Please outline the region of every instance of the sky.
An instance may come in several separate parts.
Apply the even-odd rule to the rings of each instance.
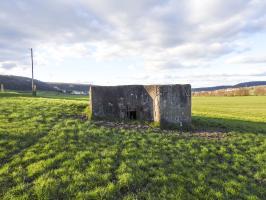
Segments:
[[[101,85],[143,84],[190,84],[194,87],[199,87],[236,84],[240,82],[266,80],[266,0],[260,0],[121,0],[1,0],[0,5],[0,74],[31,77],[30,48],[33,48],[34,54],[35,78],[44,81],[52,82],[85,83]]]

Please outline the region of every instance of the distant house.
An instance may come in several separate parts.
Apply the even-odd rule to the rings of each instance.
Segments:
[[[81,91],[73,90],[72,92],[71,90],[71,94],[78,95],[88,95],[88,92]]]

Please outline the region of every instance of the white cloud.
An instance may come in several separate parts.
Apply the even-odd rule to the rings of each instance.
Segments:
[[[227,63],[238,64],[255,64],[266,63],[266,55],[238,55],[240,56],[236,56],[227,60]]]
[[[236,0],[232,1],[216,0],[182,0],[178,1],[172,0],[150,0],[134,1],[112,0],[80,0],[74,1],[66,0],[48,1],[20,0],[0,1],[0,63],[17,63],[17,67],[28,65],[28,48],[32,47],[37,49],[36,60],[40,65],[45,65],[48,61],[61,62],[66,58],[85,58],[99,60],[108,60],[133,57],[143,60],[146,69],[168,71],[179,69],[190,69],[210,66],[214,64],[217,59],[230,54],[241,54],[247,50],[247,46],[243,45],[245,38],[252,34],[264,31],[266,27],[266,0]],[[260,63],[265,62],[265,58],[244,58],[240,56],[232,59],[230,63]],[[10,70],[6,66],[4,70]]]
[[[13,62],[5,62],[1,64],[1,66],[2,68],[7,70],[10,69],[17,67],[17,64]]]
[[[259,71],[251,73],[246,72],[232,73],[219,73],[215,72],[192,74],[186,73],[185,74],[183,70],[181,73],[176,72],[171,74],[167,73],[157,73],[154,75],[146,75],[140,74],[132,75],[128,77],[116,77],[121,80],[123,84],[135,84],[141,81],[145,84],[173,84],[177,83],[184,84],[190,83],[194,87],[200,87],[220,85],[231,85],[236,84],[242,82],[258,80],[264,81],[266,77],[266,71]],[[116,83],[112,83],[115,85]]]

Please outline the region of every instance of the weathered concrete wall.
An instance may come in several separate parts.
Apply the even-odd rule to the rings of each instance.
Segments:
[[[191,86],[189,85],[162,85],[164,86],[160,86],[160,122],[162,126],[168,126],[175,125],[179,127],[185,127],[190,126],[191,122]]]
[[[147,86],[135,85],[129,85],[127,86],[91,86],[90,91],[90,104],[92,112],[92,119],[120,119],[125,120],[131,118],[134,114],[137,120],[152,121],[159,122],[163,128],[165,127],[173,125],[181,127],[190,125],[191,121],[191,85],[151,85]]]
[[[150,96],[152,100],[152,105],[151,105],[153,109],[153,114],[152,112],[153,118],[152,116],[153,121],[158,122],[160,122],[160,107],[159,98],[160,100],[159,86],[155,85],[151,85],[147,86],[144,86],[145,89]]]
[[[132,85],[128,86],[91,86],[91,100],[92,118],[96,119],[97,118],[120,119],[128,119],[129,112],[136,112],[136,119],[142,120],[153,121],[153,100],[150,95],[146,90],[144,86],[136,85]],[[152,93],[152,91],[149,92]]]

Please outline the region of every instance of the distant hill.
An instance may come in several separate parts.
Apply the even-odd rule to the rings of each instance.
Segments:
[[[87,93],[89,89],[89,84],[82,84],[62,83],[57,83],[43,82],[35,79],[34,82],[37,86],[37,90],[44,91],[64,91],[68,92],[75,91],[81,91],[85,93]],[[9,90],[26,91],[31,91],[31,78],[24,77],[18,76],[0,75],[0,83],[4,84],[4,88]]]
[[[211,91],[219,90],[224,89],[236,88],[247,87],[259,86],[266,85],[266,81],[252,81],[250,82],[245,82],[234,85],[220,86],[207,87],[197,88],[193,88],[192,91],[194,92]]]
[[[233,86],[234,88],[239,87],[250,87],[257,86],[266,85],[266,81],[254,81],[250,82],[245,82],[237,84]]]
[[[0,75],[0,83],[3,84],[4,84],[4,88],[9,90],[26,91],[31,91],[32,85],[31,78],[16,76],[14,76]],[[34,80],[38,90],[49,91],[58,91],[50,85],[44,82],[38,80]]]
[[[78,91],[82,92],[87,93],[89,89],[89,84],[64,83],[47,82],[44,82],[37,80],[35,80],[35,84],[37,85],[37,90],[46,91],[64,91],[69,92],[74,91]],[[5,75],[0,75],[0,83],[4,84],[5,89],[23,91],[30,91],[31,89],[31,78],[23,77],[19,76]],[[253,81],[251,82],[245,82],[234,85],[217,86],[211,87],[193,88],[192,90],[193,92],[210,91],[233,88],[248,87],[266,85],[266,81]]]
[[[195,92],[208,91],[212,91],[216,90],[225,89],[231,88],[234,86],[215,86],[211,87],[207,87],[197,88],[192,88],[192,91]]]

